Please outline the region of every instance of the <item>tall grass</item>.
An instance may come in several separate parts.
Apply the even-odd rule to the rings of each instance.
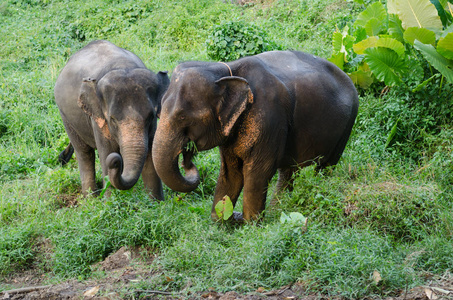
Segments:
[[[159,254],[149,267],[155,270],[154,277],[141,282],[136,286],[186,293],[214,288],[219,291],[235,290],[247,293],[261,287],[269,290],[297,282],[309,292],[357,298],[375,295],[393,295],[399,290],[423,283],[426,273],[441,274],[451,269],[453,253],[452,159],[451,86],[445,86],[443,90],[426,90],[413,94],[396,89],[381,95],[377,89],[366,94],[361,91],[359,115],[346,151],[337,167],[323,174],[317,174],[309,167],[296,173],[294,192],[281,195],[276,206],[268,207],[262,223],[239,226],[211,223],[210,213],[219,167],[218,150],[198,154],[196,160],[203,182],[196,191],[185,195],[165,189],[166,201],[159,203],[150,201],[140,181],[131,191],[113,191],[109,198],[81,197],[77,164],[74,159],[64,168],[57,165],[57,157],[68,142],[53,96],[53,86],[59,72],[71,55],[93,39],[107,39],[138,54],[150,69],[171,71],[179,62],[187,60],[208,60],[205,42],[213,25],[232,20],[255,23],[281,48],[302,50],[324,57],[330,57],[331,34],[338,25],[352,24],[354,16],[364,8],[354,3],[334,0],[264,1],[246,6],[233,5],[226,1],[144,1],[66,1],[8,0],[0,5],[0,213],[0,276],[7,277],[27,269],[34,268],[55,278],[89,278],[92,274],[92,265],[123,246],[143,245]],[[299,212],[308,218],[308,230],[280,221],[281,212]],[[388,144],[389,133],[398,119],[399,125],[393,140]],[[376,270],[383,280],[376,284],[372,276]],[[0,283],[0,291],[9,288]]]

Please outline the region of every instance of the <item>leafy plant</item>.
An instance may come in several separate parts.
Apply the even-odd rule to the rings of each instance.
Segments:
[[[220,220],[224,220],[225,221],[229,219],[233,214],[233,205],[231,200],[229,196],[225,195],[222,200],[217,203],[215,207],[215,209],[216,213]]]
[[[240,21],[228,21],[218,25],[213,26],[211,33],[206,40],[207,54],[211,59],[221,61],[230,61],[238,59],[245,56],[258,54],[267,51],[279,49],[281,48],[269,39],[266,33],[257,26]]]
[[[448,81],[453,84],[453,34],[448,27],[451,23],[452,18],[451,11],[443,8],[450,4],[445,1],[413,0],[405,2],[390,0],[387,5],[388,12],[382,3],[378,2],[372,3],[359,15],[351,28],[347,26],[333,34],[333,54],[329,60],[347,72],[356,85],[364,89],[369,88],[373,82],[381,82],[388,86],[403,84],[416,89],[418,85],[425,85],[431,81],[432,74],[429,68],[419,73],[413,70],[420,70],[424,63],[417,54],[416,50],[420,51],[427,62],[441,73]]]

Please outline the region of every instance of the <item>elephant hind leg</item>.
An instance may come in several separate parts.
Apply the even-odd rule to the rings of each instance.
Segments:
[[[336,165],[340,159],[342,155],[348,141],[350,134],[349,132],[341,137],[331,152],[327,157],[323,158],[316,162],[315,172],[323,172],[327,167]]]
[[[278,170],[278,178],[271,202],[270,201],[270,206],[273,206],[280,202],[279,197],[283,192],[285,190],[287,190],[292,193],[294,180],[293,174],[294,174],[296,170],[297,169],[292,167],[290,168],[284,168]]]
[[[69,143],[69,144],[59,155],[58,160],[62,166],[66,165],[72,157],[73,153],[74,153],[74,149],[71,143]]]
[[[95,149],[87,149],[84,151],[79,151],[75,150],[79,167],[80,176],[82,185],[82,192],[85,197],[90,189],[93,192],[98,192],[97,189],[95,174]]]

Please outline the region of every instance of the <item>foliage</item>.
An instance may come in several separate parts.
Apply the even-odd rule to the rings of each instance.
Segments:
[[[215,209],[216,213],[220,220],[225,221],[229,219],[233,214],[233,204],[229,196],[225,195],[222,200],[217,203],[215,207]]]
[[[49,275],[54,282],[70,277],[82,280],[93,276],[92,266],[123,246],[143,246],[158,258],[149,263],[153,275],[138,283],[149,289],[175,291],[182,294],[209,290],[250,292],[262,287],[269,290],[297,282],[304,284],[305,292],[352,298],[382,298],[426,281],[426,273],[443,274],[451,267],[453,227],[451,210],[453,195],[453,166],[452,87],[444,73],[448,73],[451,47],[451,17],[444,1],[433,1],[442,25],[442,29],[403,27],[399,14],[393,15],[371,0],[356,1],[304,0],[255,1],[253,5],[241,6],[218,0],[137,1],[97,0],[87,2],[60,0],[47,1],[8,0],[0,5],[0,206],[0,290],[9,289],[3,278],[30,268]],[[276,206],[266,208],[266,215],[260,223],[238,226],[209,220],[220,165],[218,149],[200,153],[195,158],[202,182],[196,191],[184,195],[165,188],[166,202],[150,202],[141,179],[131,191],[113,191],[103,198],[82,197],[76,157],[65,167],[58,166],[57,156],[69,143],[58,110],[53,100],[53,88],[56,78],[70,56],[92,39],[105,38],[136,53],[151,70],[170,70],[183,60],[209,60],[206,42],[214,33],[212,24],[225,24],[239,24],[239,30],[258,30],[252,38],[254,45],[261,39],[278,48],[302,50],[326,58],[331,52],[339,54],[337,62],[358,82],[364,81],[369,90],[360,89],[360,110],[351,138],[337,167],[316,175],[312,167],[301,170],[294,178],[294,191],[280,194]],[[402,82],[384,90],[377,78]],[[383,279],[377,284],[372,277],[375,270]],[[103,181],[99,167],[96,181]],[[241,210],[241,197],[234,210]],[[270,195],[275,183],[274,179],[270,186]]]
[[[357,18],[352,27],[346,26],[341,30],[337,28],[333,36],[333,52],[330,60],[348,73],[356,85],[364,89],[370,88],[373,82],[381,82],[388,86],[405,85],[410,89],[417,88],[417,85],[426,85],[426,79],[433,75],[431,69],[425,67],[426,61],[439,71],[449,82],[453,84],[452,66],[453,68],[451,41],[449,26],[452,18],[451,13],[444,6],[440,2],[424,0],[411,0],[404,4],[400,1],[388,1],[388,14],[382,2],[375,2],[369,5]],[[415,49],[421,52],[426,60],[421,60]],[[413,73],[414,67],[417,72]],[[411,66],[410,70],[407,66]]]
[[[211,33],[206,40],[207,48],[207,54],[211,59],[221,61],[231,61],[246,56],[258,54],[267,51],[281,49],[281,47],[277,46],[274,42],[270,41],[266,33],[254,25],[239,21],[229,21],[221,24],[213,26]]]
[[[0,228],[0,275],[6,275],[15,269],[19,269],[26,268],[34,258],[35,254],[33,247],[34,240],[33,231],[27,226],[19,226],[21,227]]]

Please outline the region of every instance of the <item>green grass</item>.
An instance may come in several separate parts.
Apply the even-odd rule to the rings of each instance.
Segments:
[[[298,281],[310,292],[354,298],[393,295],[400,291],[425,282],[427,274],[445,274],[453,264],[453,152],[452,99],[451,86],[436,82],[420,92],[410,93],[402,87],[393,89],[386,95],[380,95],[381,87],[377,86],[368,93],[361,91],[359,115],[346,151],[337,167],[319,175],[310,167],[297,172],[294,192],[281,195],[276,206],[268,208],[262,223],[239,226],[211,223],[210,213],[219,167],[218,150],[199,153],[195,161],[201,173],[202,183],[195,192],[180,194],[165,188],[166,201],[159,203],[150,201],[140,181],[131,191],[114,191],[110,198],[82,197],[77,164],[73,159],[65,168],[58,166],[57,158],[68,142],[53,96],[53,86],[60,70],[71,55],[93,39],[107,39],[136,53],[150,69],[171,71],[179,62],[189,60],[208,60],[205,42],[215,24],[233,20],[252,23],[265,31],[270,39],[283,48],[302,50],[327,58],[331,51],[331,35],[337,26],[353,23],[353,17],[364,8],[352,2],[329,0],[305,1],[270,1],[247,6],[232,5],[221,0],[183,1],[66,1],[8,0],[0,5],[0,224],[0,279],[33,268],[55,280],[70,278],[86,279],[93,275],[93,265],[123,246],[144,246],[158,255],[148,268],[155,270],[153,277],[137,283],[137,287],[188,293],[208,290],[249,292],[261,287],[270,290]],[[308,218],[308,228],[302,231],[300,225],[280,222],[281,213],[299,212]],[[372,276],[376,270],[383,280],[376,284]],[[397,121],[396,132],[389,144],[389,134]],[[0,291],[9,288],[0,283]]]

